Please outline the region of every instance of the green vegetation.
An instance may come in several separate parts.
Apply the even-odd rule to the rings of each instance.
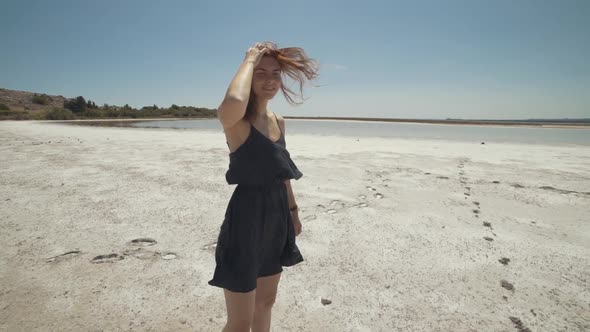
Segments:
[[[29,113],[20,111],[8,110],[0,110],[0,120],[6,119],[15,120],[27,120],[31,119],[31,115]]]
[[[9,110],[5,110],[3,109],[1,110],[0,111],[0,116],[15,115],[17,112]]]
[[[36,104],[43,105],[48,105],[52,100],[53,99],[49,96],[42,94],[44,95],[40,95],[34,94],[32,98],[32,102]]]
[[[216,109],[212,109],[189,106],[181,106],[173,104],[169,107],[160,107],[156,105],[146,106],[139,109],[134,108],[127,104],[120,106],[105,104],[101,106],[97,106],[95,102],[90,100],[86,100],[82,95],[78,97],[64,100],[63,107],[50,107],[40,110],[34,110],[30,109],[25,105],[23,111],[10,110],[8,106],[4,104],[0,104],[0,120],[59,120],[82,119],[116,119],[133,118],[137,119],[146,118],[168,118],[172,117],[195,118],[216,118]],[[50,105],[53,100],[50,96],[36,94],[31,97],[34,103],[41,105]]]
[[[79,96],[74,99],[65,100],[63,106],[64,108],[69,110],[74,113],[81,113],[87,110],[87,103],[83,96]]]
[[[54,108],[50,111],[45,113],[45,117],[44,118],[48,120],[70,120],[75,118],[73,113],[69,110],[61,108]]]

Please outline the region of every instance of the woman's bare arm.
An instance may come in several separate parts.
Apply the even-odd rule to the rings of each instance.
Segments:
[[[290,208],[294,207],[296,204],[295,198],[293,192],[293,190],[291,184],[291,180],[289,179],[290,180],[285,180],[285,182],[284,182],[287,188],[288,195],[289,207]],[[297,212],[297,210],[293,211],[291,212]]]
[[[218,108],[217,115],[224,128],[231,127],[241,119],[243,118],[247,107],[251,85],[254,63],[251,61],[244,60],[240,66],[236,74],[230,84],[226,92],[224,99]]]
[[[256,45],[248,50],[245,58],[231,82],[227,90],[224,98],[217,111],[217,115],[224,128],[229,128],[233,126],[244,117],[248,103],[251,89],[253,70],[260,61],[267,49],[261,46]]]

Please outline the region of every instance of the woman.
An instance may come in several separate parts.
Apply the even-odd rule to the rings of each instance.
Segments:
[[[228,205],[218,238],[215,256],[216,266],[213,278],[207,283],[224,289],[228,320],[222,331],[269,331],[272,306],[276,298],[278,284],[283,266],[292,266],[304,260],[295,242],[295,237],[300,234],[302,227],[290,180],[300,178],[302,174],[291,159],[285,145],[285,120],[267,109],[268,101],[273,98],[280,89],[290,104],[297,104],[291,97],[294,93],[282,83],[285,75],[298,82],[301,94],[304,81],[317,77],[317,62],[306,55],[302,49],[294,47],[278,49],[274,43],[258,43],[248,50],[244,59],[228,88],[224,99],[218,108],[218,117],[223,126],[229,151],[230,162],[226,177],[228,184],[237,184]]]

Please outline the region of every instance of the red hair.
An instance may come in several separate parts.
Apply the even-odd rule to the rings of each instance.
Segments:
[[[318,63],[315,59],[308,57],[303,48],[295,47],[279,48],[272,42],[260,43],[270,51],[263,56],[269,56],[275,58],[278,62],[281,69],[281,89],[287,101],[292,105],[298,105],[303,103],[303,86],[306,80],[310,81],[318,76]],[[302,101],[298,102],[293,98],[298,95],[289,88],[285,86],[284,81],[285,76],[289,77],[299,84],[299,91]],[[246,110],[245,117],[249,119],[254,115],[256,103],[255,96],[252,88]]]

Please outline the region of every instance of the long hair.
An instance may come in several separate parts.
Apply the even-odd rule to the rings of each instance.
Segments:
[[[271,42],[260,43],[270,51],[263,56],[269,56],[275,58],[279,63],[281,70],[281,89],[287,101],[292,105],[298,105],[303,103],[303,86],[306,80],[309,81],[317,77],[319,68],[318,62],[314,59],[309,57],[302,48],[296,47],[278,48],[276,44]],[[244,117],[248,119],[252,119],[257,105],[256,97],[251,87],[249,99]],[[292,79],[299,85],[300,103],[293,98],[299,96],[284,84],[286,76]]]

